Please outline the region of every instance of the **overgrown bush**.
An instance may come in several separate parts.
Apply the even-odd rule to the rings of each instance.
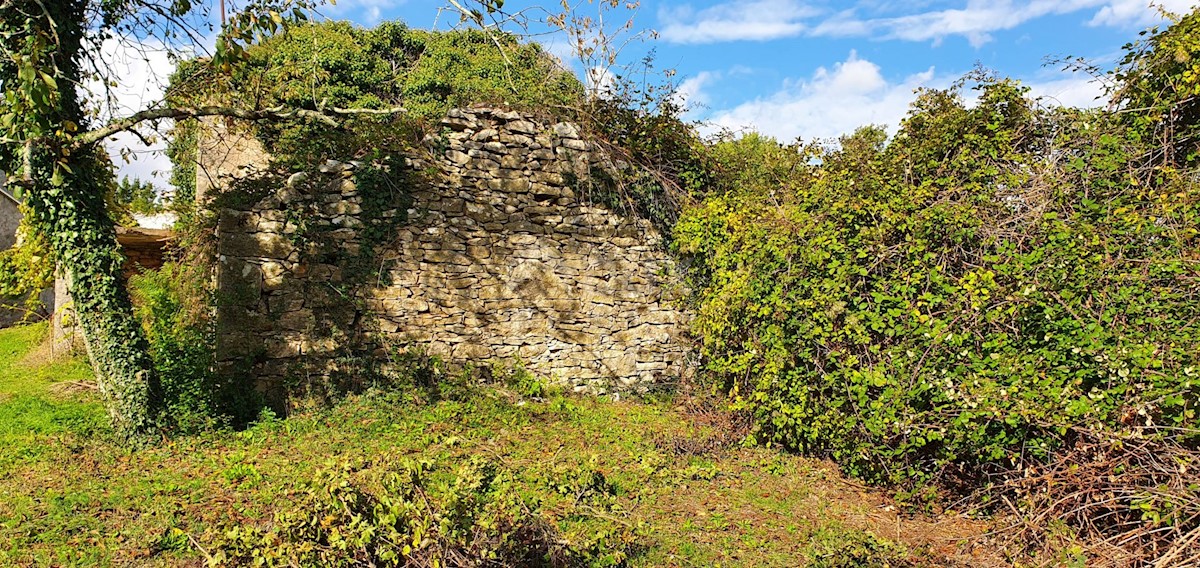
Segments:
[[[687,211],[675,229],[676,248],[690,257],[699,315],[695,323],[710,379],[756,420],[758,441],[832,458],[853,476],[898,487],[920,501],[944,489],[997,500],[1012,498],[1018,481],[1058,471],[1054,480],[1087,497],[1100,478],[1073,477],[1064,457],[1078,452],[1081,440],[1151,439],[1173,449],[1182,472],[1197,466],[1197,408],[1200,382],[1200,197],[1192,168],[1164,161],[1140,122],[1106,110],[1043,109],[1015,82],[975,74],[977,101],[968,105],[959,87],[921,92],[894,138],[877,128],[865,128],[829,146],[785,145],[754,136],[720,142],[712,149],[719,169],[712,195]],[[1195,506],[1188,492],[1150,490],[1162,476],[1144,469],[1145,461],[1111,457],[1125,487],[1102,496],[1124,513],[1090,524],[1066,514],[1071,529],[1152,550],[1169,534],[1200,535],[1196,517],[1173,514]],[[1013,500],[1034,512],[1056,510],[1026,494]],[[1136,523],[1147,531],[1133,537],[1127,530]]]
[[[595,539],[566,538],[534,503],[519,494],[511,474],[488,461],[474,459],[450,471],[427,461],[405,461],[373,468],[368,464],[335,463],[323,470],[303,490],[298,503],[277,513],[271,528],[236,526],[227,529],[210,558],[210,564],[221,566],[548,566],[620,566],[635,548],[639,537],[632,529],[607,532]]]
[[[602,142],[603,151],[614,160],[610,170],[593,170],[587,180],[575,180],[582,197],[607,206],[614,211],[648,220],[668,240],[683,207],[710,184],[711,162],[701,140],[697,137],[693,126],[681,119],[684,109],[672,97],[672,90],[622,80],[610,92],[611,98],[593,100],[577,118],[589,131],[589,135]]]
[[[159,269],[146,271],[131,278],[129,284],[137,316],[142,322],[161,383],[165,409],[163,419],[164,426],[177,432],[190,432],[219,426],[242,424],[256,417],[262,405],[262,400],[253,390],[249,382],[217,374],[214,367],[215,339],[207,307],[208,295],[204,288],[203,273],[197,273],[197,268],[169,262]]]
[[[40,292],[53,284],[53,274],[54,260],[46,239],[35,231],[23,221],[18,228],[16,245],[0,252],[0,309],[11,309],[25,311],[24,319],[28,320],[41,313],[47,307],[42,305]]]
[[[259,123],[256,131],[275,161],[299,172],[314,167],[329,158],[348,160],[370,151],[403,149],[423,136],[414,125],[436,133],[436,123],[452,107],[489,103],[554,112],[557,106],[571,106],[581,99],[584,87],[536,44],[521,42],[514,36],[470,30],[442,32],[412,29],[399,22],[387,22],[367,30],[346,22],[325,22],[296,26],[251,48],[244,64],[224,74],[202,59],[184,63],[173,76],[169,96],[181,102],[220,100],[236,106],[298,108],[336,113],[334,109],[390,109],[403,106],[404,112],[339,116],[342,129],[311,121],[280,121]],[[174,135],[180,142],[170,152],[181,175],[171,183],[186,187],[195,176],[191,152],[195,144],[195,122],[184,122]]]
[[[1200,304],[1197,300],[1196,228],[1200,225],[1200,193],[1175,171],[1131,171],[1131,140],[1101,112],[1039,111],[1015,83],[989,80],[980,86],[980,102],[969,108],[955,91],[922,93],[895,139],[887,144],[881,132],[869,128],[843,139],[839,149],[785,148],[754,138],[723,144],[716,154],[735,163],[790,155],[782,164],[746,171],[725,191],[690,211],[675,230],[681,252],[694,255],[701,311],[697,326],[711,372],[758,421],[761,440],[833,457],[852,473],[866,479],[918,487],[929,481],[974,485],[992,473],[1026,461],[1047,459],[1074,427],[1170,429],[1195,426],[1200,361]],[[785,167],[791,172],[777,179],[761,169]]]

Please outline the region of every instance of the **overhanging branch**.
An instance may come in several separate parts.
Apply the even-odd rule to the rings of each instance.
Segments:
[[[103,127],[83,133],[76,138],[75,147],[91,145],[121,132],[132,130],[143,122],[167,119],[199,118],[210,116],[222,116],[253,121],[268,120],[285,120],[299,118],[312,119],[334,128],[340,127],[339,123],[332,115],[390,115],[407,112],[401,106],[388,109],[353,109],[331,108],[320,111],[305,109],[295,109],[285,110],[282,106],[263,109],[250,109],[222,106],[202,106],[200,107],[179,107],[143,110],[128,117],[111,121]]]

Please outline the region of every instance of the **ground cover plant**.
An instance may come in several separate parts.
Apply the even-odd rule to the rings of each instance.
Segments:
[[[370,558],[378,564],[453,565],[464,557],[489,566],[524,557],[550,565],[612,566],[908,566],[973,565],[991,560],[985,548],[959,550],[959,541],[980,534],[987,526],[955,516],[932,518],[904,516],[882,495],[845,480],[827,463],[736,444],[738,428],[723,414],[698,411],[682,400],[614,402],[544,393],[535,399],[530,381],[443,391],[431,398],[424,389],[371,393],[282,419],[266,415],[246,430],[219,429],[167,439],[134,453],[123,447],[106,424],[103,409],[92,389],[60,387],[89,381],[87,365],[77,359],[50,361],[30,356],[46,328],[37,326],[0,330],[0,353],[5,371],[0,416],[0,565],[143,566],[245,565],[257,559],[268,565],[329,565]]]

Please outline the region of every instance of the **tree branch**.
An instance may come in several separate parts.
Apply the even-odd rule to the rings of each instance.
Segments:
[[[76,138],[75,147],[90,145],[121,132],[130,131],[143,122],[167,119],[196,118],[211,116],[222,116],[254,121],[265,120],[284,120],[298,118],[306,118],[318,121],[334,128],[340,128],[340,123],[330,115],[390,115],[407,112],[403,107],[395,107],[388,109],[353,109],[331,108],[320,111],[305,109],[284,110],[282,106],[263,109],[247,109],[223,106],[203,106],[201,107],[180,107],[142,110],[128,117],[111,121],[103,127],[83,133]]]

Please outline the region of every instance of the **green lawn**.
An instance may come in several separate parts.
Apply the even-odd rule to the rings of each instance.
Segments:
[[[87,437],[102,436],[107,427],[105,414],[95,395],[88,390],[91,372],[85,361],[77,358],[54,360],[43,342],[49,331],[45,323],[0,330],[0,451],[0,472],[5,472],[19,461],[30,459],[50,450],[51,441],[69,437]]]
[[[629,563],[634,566],[742,566],[977,565],[984,562],[957,544],[987,530],[987,526],[959,518],[913,518],[899,514],[884,495],[847,482],[828,463],[731,443],[729,419],[718,413],[689,410],[682,401],[622,402],[558,396],[543,400],[525,399],[504,388],[482,387],[463,399],[424,403],[393,394],[364,395],[285,419],[266,419],[243,431],[218,431],[166,440],[133,452],[111,442],[95,391],[78,386],[88,380],[88,367],[80,360],[52,361],[35,353],[45,327],[29,326],[0,332],[0,565],[194,566],[202,563],[224,530],[234,526],[264,526],[274,511],[294,507],[303,484],[330,461],[361,460],[365,468],[386,468],[405,458],[422,458],[445,470],[471,459],[486,459],[511,473],[521,490],[568,539],[606,525],[639,526],[641,548]],[[610,487],[612,505],[601,516],[582,518],[577,513],[578,496],[563,490],[565,480],[578,478],[580,472],[599,472]]]

